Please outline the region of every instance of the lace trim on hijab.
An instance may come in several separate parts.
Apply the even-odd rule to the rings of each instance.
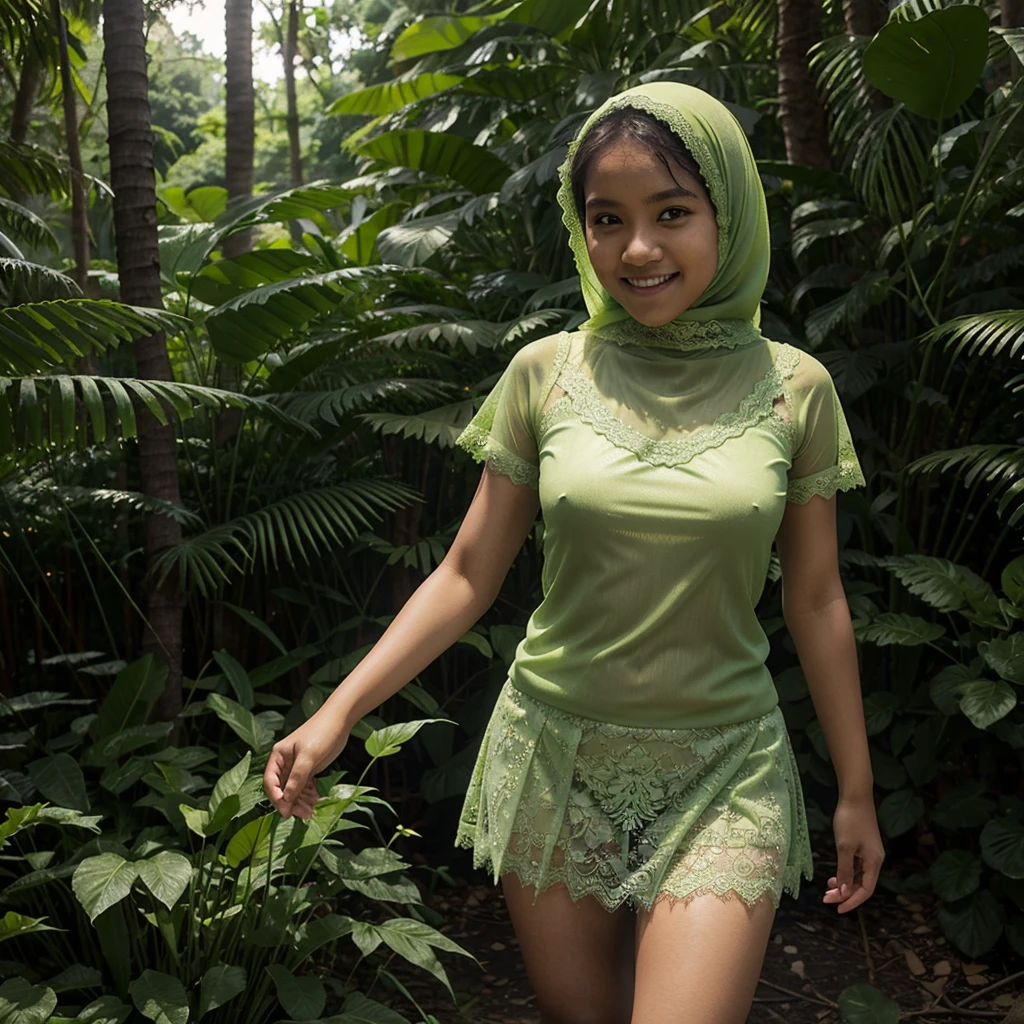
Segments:
[[[725,348],[730,349],[762,340],[762,332],[750,321],[673,321],[654,328],[631,319],[612,322],[589,332],[602,340],[621,345],[636,344],[655,344],[660,347],[682,350],[699,350]]]
[[[773,364],[765,375],[743,399],[737,409],[721,414],[711,423],[679,439],[651,439],[615,416],[604,402],[585,373],[576,366],[568,364],[561,371],[558,382],[567,394],[578,417],[617,447],[630,451],[642,460],[656,466],[680,467],[706,450],[720,446],[728,439],[742,435],[748,428],[771,417],[776,421],[773,425],[789,439],[794,428],[775,413],[774,402],[780,396],[788,397],[786,383],[792,376],[801,358],[801,351],[791,346],[780,346]]]
[[[638,94],[624,94],[611,98],[604,106],[605,113],[628,107],[639,109],[665,122],[683,141],[698,164],[715,208],[718,228],[718,250],[720,263],[725,261],[728,249],[731,223],[725,180],[705,141],[695,134],[687,120],[672,106]],[[566,159],[561,166],[561,185],[558,198],[564,211],[574,210],[571,182],[571,167],[575,153],[585,136],[580,135],[570,143]],[[570,242],[574,255],[586,251],[585,231],[579,217],[574,215],[562,218],[570,233]]]

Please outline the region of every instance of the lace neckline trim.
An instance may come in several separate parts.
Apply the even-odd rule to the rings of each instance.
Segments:
[[[566,358],[554,382],[563,388],[577,416],[614,445],[631,452],[643,461],[655,466],[680,467],[702,453],[744,433],[750,427],[774,417],[773,426],[786,436],[790,435],[793,426],[775,413],[774,402],[780,396],[789,399],[787,384],[801,359],[801,351],[791,346],[778,346],[773,364],[734,410],[725,412],[710,423],[681,438],[653,440],[615,416],[602,399],[585,373]],[[556,403],[547,411],[553,413]]]
[[[625,346],[633,345],[699,352],[716,349],[733,349],[763,340],[761,332],[752,322],[739,320],[675,321],[655,327],[642,324],[630,317],[594,329],[588,333],[602,340]]]

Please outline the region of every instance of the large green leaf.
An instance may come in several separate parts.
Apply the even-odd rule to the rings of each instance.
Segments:
[[[189,1017],[189,1008],[187,996],[183,985],[176,977],[147,968],[136,980],[130,982],[129,991],[136,1009],[144,1016],[158,1024],[186,1024]]]
[[[1018,631],[1007,637],[983,642],[978,645],[978,652],[990,667],[1004,679],[1017,684],[1024,684],[1024,632]]]
[[[5,1024],[44,1024],[49,1018],[57,1004],[57,997],[52,989],[41,985],[37,986],[20,977],[14,977],[4,981],[0,988],[0,1023]]]
[[[165,311],[125,305],[107,300],[68,299],[25,304],[0,310],[0,371],[18,374],[46,371],[57,366],[73,364],[76,358],[92,353],[102,353],[122,342],[131,341],[163,331],[175,332],[188,325],[185,318]]]
[[[411,76],[402,76],[392,81],[371,86],[342,96],[327,107],[324,113],[331,114],[380,115],[394,112],[408,105],[438,94],[462,82],[464,76],[441,73],[424,73]]]
[[[156,701],[162,693],[166,684],[168,669],[166,663],[147,653],[120,671],[101,705],[97,716],[92,725],[92,731],[97,738],[109,737],[130,727],[143,724]]]
[[[999,939],[1003,926],[1004,911],[992,892],[986,889],[974,893],[964,899],[940,906],[937,915],[946,938],[970,957],[976,958],[989,951]]]
[[[49,801],[59,806],[66,807],[85,812],[91,810],[83,773],[77,761],[68,753],[58,753],[29,763],[27,768],[28,773],[39,792]]]
[[[200,986],[200,999],[197,1020],[208,1012],[224,1004],[244,992],[247,982],[247,975],[245,969],[238,966],[219,965],[209,969],[203,976]]]
[[[592,6],[592,0],[558,0],[557,4],[549,0],[522,0],[505,14],[506,21],[521,23],[552,37],[558,36],[574,27],[588,12]]]
[[[879,614],[871,623],[854,622],[855,633],[858,640],[876,643],[881,646],[895,644],[911,646],[932,642],[945,634],[945,628],[939,624],[928,622],[922,618],[901,613],[887,613]]]
[[[498,190],[511,173],[511,168],[489,150],[454,134],[416,129],[400,129],[379,135],[357,146],[356,153],[393,167],[407,167],[454,180],[478,195]]]
[[[869,81],[884,94],[904,103],[909,109],[922,116],[939,119],[951,117],[971,94],[978,83],[987,59],[989,18],[984,8],[971,5],[957,5],[933,11],[912,22],[890,21],[875,37],[865,51],[863,62],[864,72]]]
[[[165,850],[145,860],[136,862],[139,878],[155,897],[169,909],[173,909],[178,900],[187,887],[192,876],[192,865],[187,857],[175,851]]]
[[[972,600],[983,600],[994,596],[992,589],[983,579],[966,566],[958,565],[947,559],[921,555],[907,555],[900,563],[890,568],[908,590],[939,611],[947,612],[959,609]]]
[[[92,922],[107,909],[126,897],[138,875],[138,866],[116,854],[110,852],[87,858],[78,865],[72,879],[72,889]]]
[[[982,863],[971,851],[960,849],[943,851],[930,866],[929,875],[936,894],[944,901],[951,901],[963,898],[978,890],[982,873]]]
[[[326,991],[320,980],[313,976],[296,976],[282,964],[272,964],[265,967],[273,980],[278,999],[285,1011],[293,1021],[317,1021],[326,1004]]]
[[[120,1001],[115,995],[103,995],[83,1008],[75,1019],[77,1021],[90,1024],[122,1024],[131,1012],[131,1007]]]
[[[838,1004],[843,1024],[898,1024],[901,1017],[899,1004],[873,985],[862,983],[846,987],[839,995]]]
[[[1017,703],[1017,698],[1012,686],[1001,680],[990,680],[985,679],[968,681],[959,688],[959,707],[976,728],[985,729],[1004,718],[1013,710]]]
[[[982,856],[987,864],[1008,877],[1015,879],[1024,879],[1024,824],[1020,820],[1009,815],[989,819],[982,830],[980,839]]]
[[[243,254],[235,258],[219,260],[205,267],[194,275],[184,277],[193,296],[203,302],[213,306],[218,306],[263,285],[294,278],[304,272],[317,266],[317,262],[307,255],[290,249],[263,249]]]
[[[501,21],[503,14],[486,16],[457,16],[445,15],[423,18],[406,28],[395,41],[391,50],[391,59],[398,63],[421,57],[427,54],[452,49],[461,45],[479,31]]]
[[[917,823],[924,814],[925,806],[924,802],[912,789],[902,789],[888,795],[879,805],[878,814],[879,823],[887,836],[894,837],[905,833]]]

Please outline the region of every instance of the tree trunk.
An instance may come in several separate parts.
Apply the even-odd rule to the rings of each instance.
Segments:
[[[162,308],[157,230],[155,185],[142,0],[103,0],[104,57],[108,86],[107,107],[111,185],[113,192],[114,229],[121,299],[130,304]],[[182,606],[178,596],[176,575],[171,573],[159,587],[147,580],[145,597],[147,621],[143,637],[143,651],[164,659],[169,667],[168,683],[156,710],[165,720],[176,716],[182,705]],[[171,426],[161,426],[147,410],[138,407],[140,486],[145,494],[180,504],[175,432]],[[134,354],[138,376],[145,379],[173,380],[172,371],[162,333],[134,342]],[[168,516],[148,513],[145,520],[145,546],[148,569],[160,554],[181,542],[180,524]]]
[[[10,125],[10,140],[18,145],[24,143],[34,104],[39,91],[41,80],[41,64],[30,48],[25,55],[14,101]]]
[[[301,8],[300,0],[290,0],[287,15],[287,28],[283,51],[287,106],[287,131],[289,146],[290,181],[293,187],[303,184],[303,174],[301,158],[295,79],[295,62],[298,51],[298,24]]]
[[[225,15],[226,43],[226,185],[229,199],[251,196],[253,185],[255,99],[252,74],[252,0],[226,0]],[[230,235],[223,244],[224,257],[234,257],[251,249],[251,229]]]
[[[886,21],[886,15],[882,6],[875,0],[843,0],[843,9],[846,27],[848,34],[872,37],[882,28]]]
[[[1024,0],[1000,0],[1000,24],[1002,28],[1016,28],[1024,26]],[[1010,73],[1012,81],[1016,81],[1020,76],[1022,72],[1021,62],[1012,50],[1010,56]]]
[[[89,268],[89,234],[86,195],[79,139],[79,129],[74,86],[69,59],[67,31],[67,25],[61,6],[61,0],[52,0],[51,9],[58,37],[64,123],[67,150],[71,171],[71,231],[75,260],[75,279],[84,294],[89,294],[88,272]],[[92,365],[83,365],[79,362],[79,372],[93,373]]]
[[[821,41],[820,14],[816,0],[778,0],[778,88],[779,118],[784,136],[788,162],[820,169],[831,169],[826,112],[808,65],[808,52],[812,46]]]

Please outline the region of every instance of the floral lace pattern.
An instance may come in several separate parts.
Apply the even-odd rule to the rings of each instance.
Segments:
[[[630,317],[600,326],[590,332],[601,339],[622,345],[644,344],[684,351],[705,351],[724,348],[731,349],[762,340],[763,336],[751,321],[731,320],[726,321],[712,320],[704,322],[690,321],[673,321],[657,327],[642,324]]]
[[[866,481],[851,441],[847,435],[844,439],[841,433],[839,444],[838,464],[806,477],[789,479],[786,500],[792,503],[806,504],[815,493],[829,500],[838,490],[846,490],[865,485]]]
[[[650,907],[659,899],[689,901],[705,894],[752,904],[767,896],[777,909],[783,890],[798,896],[801,874],[812,879],[813,867],[802,790],[785,723],[778,708],[752,721],[718,727],[675,729],[625,727],[572,715],[526,696],[506,681],[488,724],[461,815],[455,845],[473,848],[475,867],[491,865],[496,883],[501,873],[512,872],[538,892],[555,884],[564,884],[575,901],[590,893],[611,911],[622,904]]]
[[[564,365],[557,382],[569,396],[577,416],[616,446],[632,452],[642,460],[656,466],[680,467],[708,449],[721,446],[728,439],[742,435],[748,428],[766,420],[785,437],[791,437],[792,424],[781,419],[775,411],[774,400],[787,394],[785,382],[793,373],[800,360],[801,351],[789,346],[780,346],[776,359],[765,375],[743,399],[737,409],[722,414],[711,423],[683,437],[672,439],[651,439],[614,415],[596,391],[591,381],[578,366]]]
[[[476,461],[484,463],[491,470],[508,476],[516,484],[526,484],[539,490],[539,467],[512,452],[495,439],[489,432],[481,428],[470,425],[461,434],[458,442]]]

